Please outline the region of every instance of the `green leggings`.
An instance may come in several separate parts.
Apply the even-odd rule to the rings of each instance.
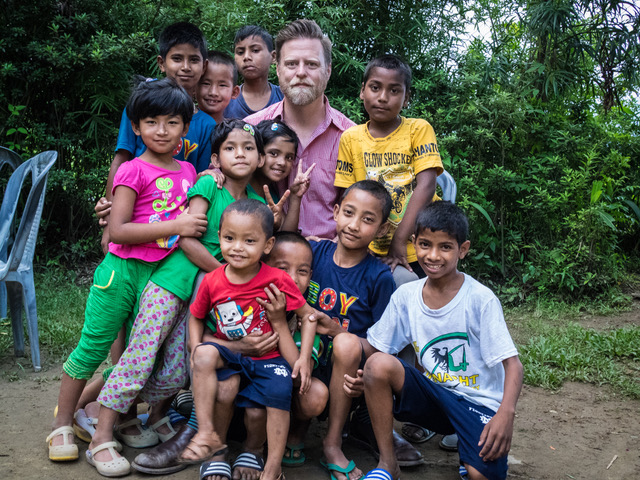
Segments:
[[[85,320],[79,343],[64,364],[63,371],[73,379],[90,379],[103,361],[107,358],[110,348],[123,325],[134,315],[140,295],[147,283],[157,263],[150,263],[134,259],[123,259],[109,252],[94,273],[94,283],[90,290],[85,311]]]

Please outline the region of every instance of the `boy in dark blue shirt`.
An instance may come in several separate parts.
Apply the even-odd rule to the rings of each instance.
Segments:
[[[392,204],[390,195],[380,183],[368,179],[354,184],[345,191],[339,204],[333,208],[337,231],[337,243],[330,241],[311,242],[313,253],[312,277],[308,291],[307,300],[310,305],[325,312],[333,321],[318,323],[318,333],[323,334],[323,346],[318,367],[314,370],[311,391],[305,396],[296,395],[293,404],[295,422],[291,423],[288,448],[282,461],[286,465],[297,465],[304,461],[302,442],[310,419],[322,413],[329,401],[328,427],[323,446],[326,461],[323,465],[336,478],[356,479],[362,474],[353,461],[347,460],[342,450],[342,431],[353,402],[343,392],[344,374],[353,375],[363,363],[365,356],[363,344],[367,331],[381,316],[395,288],[390,268],[368,252],[368,245],[373,239],[385,234],[388,228],[387,220]]]
[[[234,41],[234,55],[237,68],[242,77],[244,82],[240,87],[240,94],[231,100],[224,112],[224,118],[244,118],[282,100],[283,95],[279,87],[270,83],[268,79],[271,65],[275,62],[275,50],[272,36],[264,29],[255,25],[250,25],[240,28],[236,33]]]

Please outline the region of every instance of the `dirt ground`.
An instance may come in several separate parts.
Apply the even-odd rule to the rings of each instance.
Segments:
[[[525,386],[519,401],[510,461],[509,479],[591,479],[613,480],[637,478],[640,473],[640,401],[624,397],[607,387],[569,382],[556,392]],[[41,373],[32,373],[27,365],[22,369],[9,351],[0,354],[0,423],[2,430],[0,437],[0,479],[97,479],[102,478],[83,458],[87,445],[79,440],[81,460],[66,464],[56,464],[48,460],[45,439],[49,431],[58,390],[61,366],[48,364]],[[444,452],[437,447],[437,437],[418,446],[426,460],[424,465],[403,470],[402,478],[408,480],[429,479],[457,480],[457,454]],[[290,480],[327,480],[328,476],[318,463],[321,456],[321,438],[325,425],[314,423],[308,435],[306,453],[308,460],[304,467],[284,470]],[[627,324],[640,324],[640,308],[616,317],[586,317],[580,321],[585,327],[618,328]],[[369,453],[347,443],[344,451],[364,472],[375,467],[376,461]],[[197,467],[193,466],[181,472],[164,477],[178,480],[199,478]],[[138,450],[126,448],[124,454],[132,461]],[[154,477],[135,473],[126,478],[137,479]],[[232,455],[239,453],[240,445],[231,443]]]

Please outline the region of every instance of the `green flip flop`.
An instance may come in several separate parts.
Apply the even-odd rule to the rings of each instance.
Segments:
[[[306,457],[303,450],[305,446],[303,442],[299,444],[293,445],[287,444],[286,446],[284,455],[281,462],[282,465],[288,467],[298,467],[303,466],[306,460]]]
[[[320,460],[320,464],[330,473],[331,480],[338,480],[336,476],[332,473],[335,471],[341,473],[345,475],[347,480],[350,480],[349,475],[356,467],[355,461],[351,460],[347,466],[343,468],[336,464],[326,463]]]

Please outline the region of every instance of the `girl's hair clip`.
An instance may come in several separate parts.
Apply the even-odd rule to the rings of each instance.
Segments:
[[[157,78],[153,78],[149,77],[147,78],[146,78],[145,82],[150,82],[157,81]]]
[[[279,127],[278,123],[276,122],[274,122],[271,127],[272,132],[273,131],[277,131]]]
[[[245,123],[243,130],[244,130],[251,134],[249,135],[255,136],[255,132],[254,127],[250,124]]]

